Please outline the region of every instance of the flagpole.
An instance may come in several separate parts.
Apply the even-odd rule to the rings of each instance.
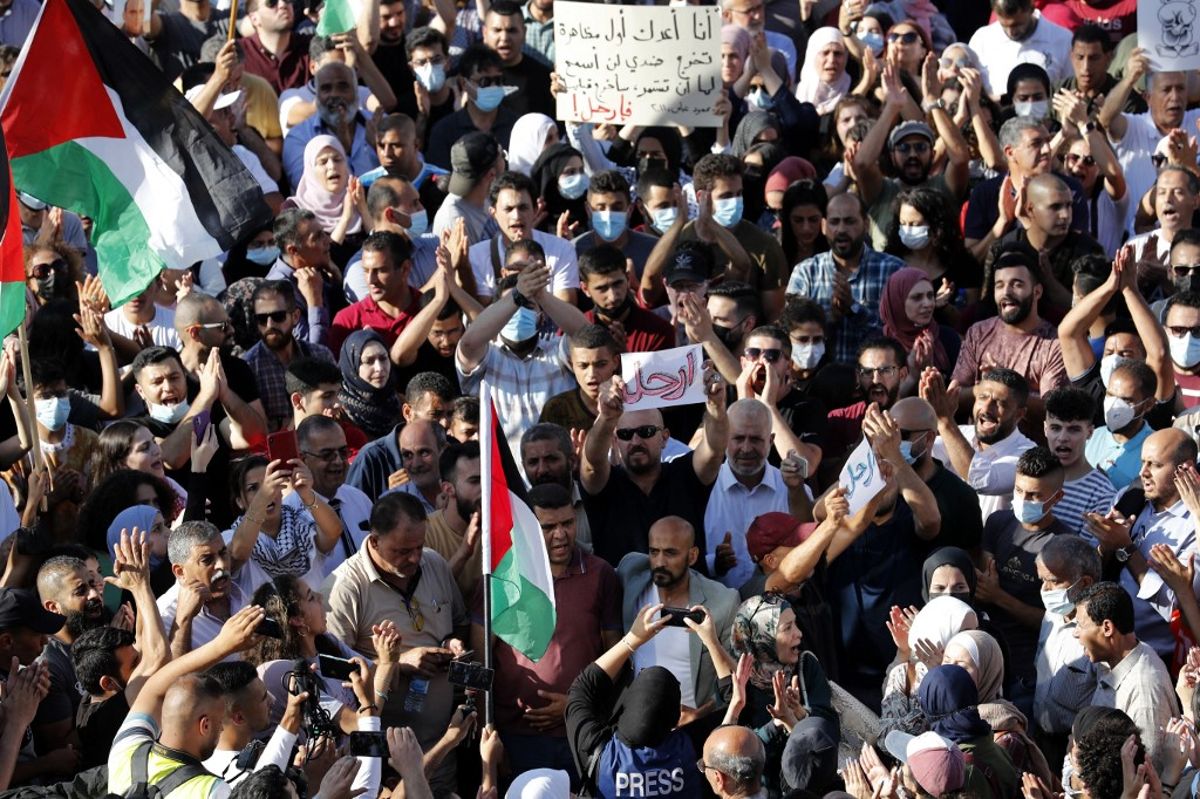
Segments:
[[[27,336],[25,328],[25,321],[24,316],[17,326],[19,344],[22,366],[23,378],[25,386],[26,410],[31,436],[31,453],[34,471],[40,470],[44,464],[40,444],[40,436],[37,425],[35,404]],[[47,471],[47,490],[51,489],[53,485],[48,468]],[[43,495],[42,510],[46,511],[46,497]]]
[[[494,413],[489,382],[485,379],[481,382],[480,403],[481,420],[479,429],[481,456],[480,460],[482,497],[481,502],[481,546],[484,633],[483,640],[483,660],[485,668],[494,669],[492,654],[492,509],[493,495],[492,470],[492,455],[494,443]],[[485,691],[484,714],[484,723],[489,726],[494,720],[493,691]]]
[[[237,26],[237,22],[238,0],[232,0],[231,5],[229,28],[227,41],[232,41],[236,38]]]

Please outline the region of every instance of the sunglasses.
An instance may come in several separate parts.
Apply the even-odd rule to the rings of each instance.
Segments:
[[[1194,273],[1200,273],[1200,264],[1195,264],[1191,265],[1180,265],[1172,266],[1171,269],[1172,273],[1177,277],[1184,277]]]
[[[890,42],[900,41],[904,44],[913,44],[919,41],[919,36],[916,32],[908,31],[909,32],[897,33],[889,33],[886,39]]]
[[[45,279],[53,272],[65,270],[67,266],[66,261],[60,258],[49,263],[37,264],[30,267],[32,275],[38,279]]]
[[[502,77],[498,76],[481,77],[473,81],[477,88],[484,88],[498,86],[502,86]]]
[[[929,151],[930,145],[926,142],[903,142],[896,145],[895,150],[905,157],[911,153],[915,153],[919,155],[923,155]]]
[[[627,442],[632,440],[635,436],[645,439],[649,439],[664,428],[654,425],[644,425],[632,428],[620,428],[615,431],[615,434],[619,440]]]
[[[1166,155],[1158,154],[1153,154],[1150,158],[1154,167],[1160,168],[1166,164],[1168,159]]]
[[[286,309],[265,313],[255,313],[254,318],[259,326],[265,326],[269,320],[277,324],[283,324],[290,313]]]
[[[940,66],[944,68],[956,67],[962,69],[970,66],[970,62],[966,58],[953,59],[945,57],[942,57],[939,61]]]
[[[1081,162],[1088,167],[1092,167],[1096,165],[1094,157],[1090,155],[1082,156],[1076,153],[1067,153],[1064,158],[1064,162],[1067,164],[1075,164]]]
[[[1200,327],[1168,326],[1166,329],[1171,335],[1177,338],[1181,338],[1186,335],[1190,334],[1196,338],[1200,338]]]
[[[772,348],[764,349],[755,347],[751,347],[744,350],[746,357],[752,360],[758,360],[760,357],[768,363],[776,363],[782,356],[782,350],[778,348]]]

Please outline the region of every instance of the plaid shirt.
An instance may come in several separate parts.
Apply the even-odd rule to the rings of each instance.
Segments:
[[[864,244],[857,270],[848,277],[853,303],[851,311],[836,322],[831,321],[827,329],[833,344],[831,350],[834,360],[839,363],[852,364],[856,362],[857,350],[861,343],[881,333],[882,325],[879,315],[879,306],[888,277],[905,265],[902,260],[894,256],[876,251]],[[826,251],[803,261],[794,268],[786,290],[787,295],[798,295],[810,298],[822,306],[831,315],[836,274],[838,270],[831,251]]]
[[[255,377],[270,429],[281,429],[293,415],[290,399],[286,387],[286,368],[276,355],[260,340],[242,356],[250,367]],[[297,338],[293,340],[298,348],[297,356],[314,357],[336,363],[331,351],[322,345],[309,343]]]
[[[555,46],[554,23],[553,18],[546,22],[540,22],[533,17],[530,8],[531,3],[526,3],[524,10],[524,19],[526,31],[523,52],[551,69],[555,69]]]

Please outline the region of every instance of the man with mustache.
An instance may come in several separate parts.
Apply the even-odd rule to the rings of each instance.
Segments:
[[[1192,228],[1193,217],[1200,204],[1200,180],[1182,165],[1168,164],[1160,170],[1143,203],[1149,206],[1158,225],[1154,230],[1130,239],[1129,243],[1137,263],[1140,287],[1150,297],[1168,295],[1180,282],[1193,274],[1191,270],[1186,268],[1180,273],[1176,272],[1175,265],[1190,266],[1196,261],[1177,259],[1174,252],[1176,239]],[[1164,262],[1170,263],[1170,267],[1164,266]]]
[[[857,381],[862,399],[856,403],[829,411],[822,449],[837,463],[861,440],[862,423],[869,404],[876,404],[881,411],[889,411],[899,398],[901,385],[909,377],[907,353],[899,342],[889,337],[879,337],[865,342],[859,350],[856,369]]]
[[[255,588],[271,579],[252,559],[245,561],[237,571],[233,571],[233,561],[221,532],[215,525],[205,521],[187,521],[171,532],[167,552],[177,582],[158,599],[158,607],[170,644],[173,659],[215,640],[231,617],[248,605]]]
[[[363,174],[379,166],[374,144],[367,135],[367,121],[360,111],[355,70],[343,62],[331,61],[320,68],[315,74],[317,113],[293,127],[284,139],[282,160],[288,180],[292,186],[298,186],[304,170],[304,150],[308,142],[317,135],[331,135],[338,139],[347,155],[349,168],[353,175]]]
[[[973,324],[967,331],[952,375],[953,382],[962,387],[972,386],[992,367],[1004,367],[1021,375],[1032,393],[1039,397],[1030,408],[1039,420],[1041,413],[1040,396],[1068,382],[1055,326],[1038,315],[1037,304],[1044,292],[1038,267],[1027,250],[1023,248],[1002,253],[996,258],[993,273],[993,297],[999,316]]]
[[[603,325],[619,340],[623,341],[623,352],[647,352],[671,348],[675,343],[675,332],[668,321],[644,308],[636,302],[624,253],[613,245],[601,244],[579,254],[578,263],[581,290],[593,304],[593,308],[584,314],[587,321]]]
[[[242,356],[255,376],[270,432],[288,428],[294,414],[286,383],[286,368],[298,357],[317,358],[331,364],[335,363],[332,353],[322,345],[297,339],[293,333],[299,317],[291,285],[270,280],[258,286],[251,297],[253,316],[261,339]]]
[[[981,516],[984,521],[995,511],[1011,508],[1017,463],[1021,454],[1035,444],[1017,429],[1017,423],[1026,416],[1030,390],[1025,378],[1011,369],[996,367],[986,370],[978,384],[973,387],[972,424],[959,426],[954,422],[959,404],[957,387],[953,380],[947,388],[941,373],[929,366],[921,377],[920,396],[934,407],[938,419],[937,428],[938,436],[933,445],[933,457],[947,465],[979,494]]]

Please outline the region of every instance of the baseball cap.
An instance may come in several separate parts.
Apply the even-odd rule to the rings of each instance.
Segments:
[[[28,628],[37,633],[49,635],[56,633],[62,628],[66,621],[64,616],[47,610],[42,606],[36,593],[26,589],[0,588],[0,630],[19,626]]]
[[[894,148],[901,141],[908,136],[917,135],[921,136],[928,140],[931,144],[934,142],[934,134],[932,130],[926,123],[916,120],[907,120],[893,129],[889,137],[889,147]]]
[[[798,545],[808,537],[816,527],[816,523],[800,523],[792,515],[782,512],[770,512],[757,516],[751,524],[746,535],[747,550],[751,558],[757,561],[775,549],[784,546],[793,547]]]
[[[965,758],[962,751],[950,741],[931,731],[915,736],[894,729],[886,736],[885,747],[891,755],[907,765],[920,786],[934,797],[961,789],[965,780]]]
[[[237,90],[227,93],[219,94],[214,103],[213,110],[218,110],[226,108],[232,105],[238,100],[241,95],[241,90]],[[185,93],[185,99],[194,104],[196,99],[204,91],[204,84],[194,86]]]
[[[493,167],[501,151],[500,146],[496,139],[488,134],[476,131],[463,136],[451,147],[450,160],[452,175],[449,182],[449,193],[462,197],[469,193],[488,170]]]
[[[702,283],[709,280],[713,265],[712,257],[706,247],[680,247],[676,249],[671,263],[665,271],[664,280],[668,286],[681,282]]]
[[[48,207],[47,203],[41,201],[23,192],[18,191],[17,196],[20,202],[28,208],[34,211],[40,211],[44,210]]]

